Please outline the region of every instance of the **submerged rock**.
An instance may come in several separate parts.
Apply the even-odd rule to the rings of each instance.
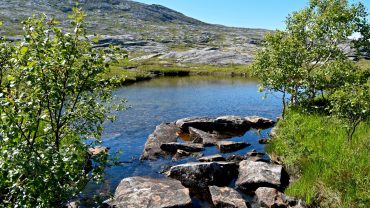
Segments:
[[[251,145],[251,144],[245,142],[241,142],[225,141],[221,141],[217,143],[218,148],[222,153],[233,152],[244,148]]]
[[[260,187],[269,187],[276,188],[282,190],[288,185],[289,181],[289,177],[281,165],[270,164],[263,162],[257,162],[246,160],[239,163],[239,173],[238,177],[236,181],[236,186],[241,190],[249,192],[253,191]]]
[[[142,208],[146,207],[157,208],[183,208],[192,207],[192,203],[191,199],[189,195],[189,190],[182,185],[179,181],[170,179],[156,179],[141,177],[130,177],[122,180],[116,189],[113,199],[106,202],[110,207],[125,208],[129,207],[132,208]]]
[[[203,162],[207,162],[222,161],[226,161],[226,160],[222,155],[216,154],[217,155],[212,155],[199,158],[198,161]]]
[[[245,117],[245,119],[249,124],[252,128],[259,129],[265,129],[270,128],[274,126],[276,122],[270,119],[257,116],[248,116],[250,117]]]
[[[224,187],[210,186],[209,188],[213,203],[216,208],[247,208],[250,206],[249,203],[244,200],[240,193],[233,189],[228,187]]]
[[[188,163],[175,166],[171,167],[167,174],[170,177],[181,181],[183,185],[187,187],[198,188],[204,189],[210,185],[224,186],[229,184],[233,178],[235,178],[237,174],[237,164],[230,162],[204,162],[206,163],[198,162],[193,163]]]
[[[188,152],[199,152],[204,150],[204,148],[202,144],[189,143],[185,143],[171,142],[172,143],[167,143],[161,144],[160,148],[164,151],[175,154],[178,150],[182,150]]]
[[[178,137],[177,138],[176,132],[180,131],[180,128],[173,124],[167,124],[163,123],[156,127],[155,131],[150,135],[149,136],[147,141],[145,144],[144,151],[140,159],[143,160],[154,160],[161,156],[165,156],[169,154],[168,153],[160,148],[162,144],[173,142],[176,142]]]

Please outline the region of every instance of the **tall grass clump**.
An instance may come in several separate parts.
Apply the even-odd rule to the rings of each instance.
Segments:
[[[304,199],[308,203],[316,207],[370,207],[370,121],[368,120],[360,124],[353,137],[353,141],[348,143],[346,131],[341,121],[335,118],[321,114],[312,113],[310,114],[291,109],[287,112],[286,119],[279,122],[278,129],[278,136],[267,146],[267,150],[274,158],[278,155],[292,176],[295,178],[286,191],[287,194]]]

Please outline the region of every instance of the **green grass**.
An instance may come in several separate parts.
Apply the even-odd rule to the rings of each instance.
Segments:
[[[315,114],[307,114],[297,111],[289,110],[285,120],[280,121],[278,125],[278,137],[267,146],[267,150],[273,158],[279,157],[283,162],[290,174],[296,177],[294,182],[290,185],[286,191],[288,195],[299,197],[305,200],[316,207],[370,207],[370,121],[362,123],[358,128],[351,143],[347,142],[345,130],[342,125],[337,119],[326,116]]]
[[[131,82],[146,79],[148,79],[154,75],[161,76],[176,76],[199,75],[211,75],[234,76],[245,76],[250,77],[251,69],[249,65],[233,65],[233,64],[221,66],[201,64],[196,64],[184,63],[178,64],[171,60],[149,59],[151,60],[139,61],[126,61],[116,64],[112,65],[110,72],[105,75],[105,78],[117,77],[121,80],[121,84],[127,82]]]

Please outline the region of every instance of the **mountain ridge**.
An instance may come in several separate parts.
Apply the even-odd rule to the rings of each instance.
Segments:
[[[233,57],[221,63],[248,63],[256,50],[263,37],[270,30],[230,27],[219,25],[206,23],[187,16],[179,12],[163,6],[155,4],[150,5],[128,0],[79,0],[77,5],[87,13],[86,25],[89,34],[98,34],[102,36],[101,44],[105,45],[110,43],[120,45],[133,53],[144,55],[151,54],[166,54],[172,52],[179,52],[197,50],[195,54],[204,55],[204,49],[209,48],[218,48],[218,50],[211,50],[206,53],[212,56],[216,63],[218,59],[213,57]],[[64,1],[52,0],[2,0],[0,3],[0,21],[3,21],[3,28],[0,28],[0,33],[14,39],[21,33],[22,28],[21,21],[34,14],[44,13],[61,21],[61,27],[68,28],[68,22],[67,15],[71,12],[73,7],[76,6],[75,1],[69,0]],[[200,57],[203,61],[182,56],[188,56],[189,53],[175,55],[180,61],[191,60],[191,62],[207,62],[207,57]]]

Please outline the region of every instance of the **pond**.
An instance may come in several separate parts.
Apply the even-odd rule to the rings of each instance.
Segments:
[[[282,107],[279,96],[270,95],[267,99],[262,99],[263,93],[258,93],[258,82],[247,78],[237,77],[203,76],[189,76],[185,77],[163,77],[144,82],[140,82],[124,87],[116,89],[114,95],[120,97],[127,98],[130,109],[116,113],[117,119],[114,123],[107,123],[103,137],[103,146],[109,146],[111,152],[122,151],[119,155],[119,160],[125,162],[131,162],[107,169],[106,184],[97,186],[91,185],[88,189],[89,194],[95,194],[104,190],[114,190],[122,178],[133,176],[165,177],[159,172],[166,167],[179,163],[184,163],[184,161],[173,161],[167,159],[163,159],[156,161],[140,161],[139,158],[144,148],[144,145],[149,134],[153,132],[156,126],[163,122],[171,122],[182,118],[194,116],[207,116],[214,117],[226,115],[248,116],[252,115],[256,115],[273,119],[280,115]],[[267,129],[259,133],[253,130],[247,132],[244,136],[231,139],[234,141],[245,141],[252,144],[251,146],[239,151],[229,154],[244,154],[252,149],[259,151],[264,151],[264,146],[258,143],[258,138],[268,136],[269,130]],[[209,155],[219,153],[215,147],[211,147],[205,150],[204,154]],[[195,158],[187,158],[185,161],[195,161]]]

